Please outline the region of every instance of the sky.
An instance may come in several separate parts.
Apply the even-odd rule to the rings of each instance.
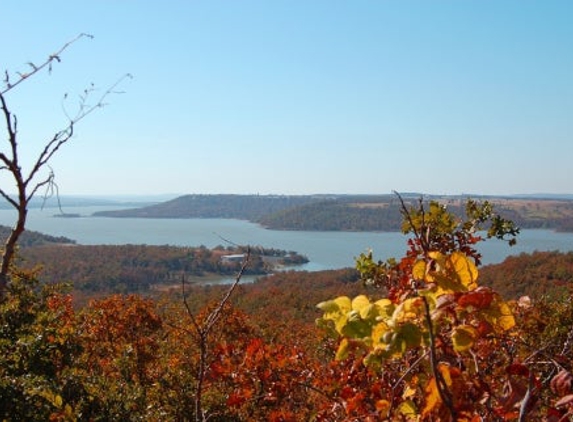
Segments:
[[[31,164],[43,146],[77,111],[83,90],[95,85],[86,104],[94,104],[107,89],[129,72],[134,79],[124,79],[105,104],[76,125],[74,138],[59,151],[50,164],[62,195],[141,195],[207,193],[290,194],[419,192],[429,194],[478,194],[573,193],[573,3],[569,0],[445,0],[299,1],[85,0],[79,1],[1,0],[3,21],[0,30],[0,71],[28,71],[27,62],[40,63],[82,32],[92,34],[94,39],[82,38],[68,47],[50,72],[39,73],[5,95],[9,108],[18,118],[18,137],[24,169]],[[0,142],[6,142],[5,126],[1,126]]]

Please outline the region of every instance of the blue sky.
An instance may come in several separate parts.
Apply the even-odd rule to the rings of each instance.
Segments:
[[[6,99],[19,121],[21,154],[32,158],[51,135],[66,123],[64,108],[72,114],[79,94],[93,82],[100,93],[128,71],[135,77],[120,86],[125,93],[108,98],[108,105],[77,125],[75,137],[51,163],[62,194],[260,193],[297,194],[328,193],[388,193],[392,190],[441,194],[573,193],[573,1],[490,0],[266,1],[27,1],[3,0],[2,5],[3,24],[0,28],[0,70],[25,70],[27,61],[39,62],[82,31],[95,35],[93,40],[81,39],[68,49],[50,75],[44,72],[7,94]]]

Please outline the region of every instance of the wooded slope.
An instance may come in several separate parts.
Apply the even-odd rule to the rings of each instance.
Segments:
[[[232,218],[252,221],[271,229],[289,230],[394,231],[401,231],[401,203],[396,195],[324,195],[302,196],[252,195],[186,195],[169,201],[145,207],[132,209],[96,212],[95,216],[110,217],[155,218]],[[563,231],[573,231],[573,200],[568,198],[556,199],[497,197],[478,197],[474,199],[491,201],[502,216],[513,221],[520,227],[530,229],[542,228]],[[467,196],[424,196],[424,200],[431,199],[446,204],[453,214],[462,214]],[[403,197],[407,205],[416,205],[422,195],[410,194]]]

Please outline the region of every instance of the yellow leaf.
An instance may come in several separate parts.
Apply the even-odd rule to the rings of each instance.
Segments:
[[[452,341],[454,349],[458,352],[464,352],[470,349],[473,345],[478,337],[478,332],[473,326],[467,325],[461,325],[456,327],[452,333]]]
[[[348,315],[346,314],[339,314],[337,318],[332,318],[335,324],[335,328],[338,333],[341,334],[343,333],[343,330],[346,325],[348,321]]]
[[[368,298],[364,295],[359,295],[352,300],[351,305],[352,310],[360,311],[364,308],[370,305],[370,302]]]
[[[416,406],[414,402],[410,400],[406,400],[399,405],[397,409],[397,412],[402,415],[408,417],[416,416],[417,414],[417,410]]]
[[[420,297],[416,297],[407,299],[397,306],[393,314],[392,318],[394,323],[398,324],[413,320],[422,314],[423,308],[423,301]]]
[[[446,263],[447,256],[438,251],[433,251],[428,253],[428,255],[434,262],[436,267],[436,271],[441,271],[445,267]]]
[[[505,302],[501,302],[499,305],[500,316],[497,321],[497,325],[503,330],[509,330],[515,326],[515,320],[512,313],[510,308]]]
[[[460,283],[469,290],[477,289],[477,285],[476,281],[478,277],[478,271],[473,261],[469,259],[466,255],[461,252],[455,252],[449,257],[449,261],[458,278]]]
[[[425,418],[437,408],[442,403],[435,379],[436,378],[432,378],[426,386],[425,391],[426,395],[425,406],[422,412],[422,418]]]
[[[412,269],[412,276],[414,280],[425,280],[426,278],[426,270],[427,266],[425,261],[423,260],[418,260],[414,265]]]
[[[346,339],[342,339],[337,350],[335,357],[336,360],[343,360],[347,358],[348,357],[349,347],[349,341]]]
[[[435,378],[432,378],[428,383],[425,388],[426,396],[426,401],[425,406],[422,412],[422,419],[426,418],[430,414],[435,410],[441,406],[442,402],[437,386]],[[446,364],[440,364],[438,368],[443,377],[446,384],[449,388],[452,384],[452,381],[449,368]]]
[[[403,400],[404,399],[407,399],[416,395],[416,389],[409,385],[405,388],[405,389],[402,395]]]
[[[360,318],[363,320],[375,320],[378,316],[378,308],[373,304],[369,304],[361,309],[360,312]]]
[[[373,304],[378,308],[378,312],[379,316],[386,320],[392,317],[395,307],[394,303],[390,300],[386,298],[377,301]]]
[[[392,334],[392,333],[386,323],[382,322],[377,323],[372,329],[372,335],[371,333],[372,341],[372,346],[376,348],[377,347],[385,347],[391,341],[385,341],[390,339],[385,337],[388,333]]]
[[[515,320],[511,310],[507,303],[504,302],[497,294],[496,297],[488,309],[483,310],[482,313],[486,318],[496,329],[504,331],[511,329],[515,326]]]
[[[321,310],[326,313],[338,311],[338,305],[332,300],[327,300],[329,301],[324,301],[317,304],[316,306]]]
[[[340,312],[349,312],[352,308],[352,306],[350,298],[346,296],[341,296],[334,299],[334,303],[339,306]]]

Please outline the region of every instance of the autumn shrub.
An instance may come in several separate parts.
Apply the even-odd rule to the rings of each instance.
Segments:
[[[93,301],[78,315],[77,328],[82,343],[82,352],[77,361],[77,370],[81,372],[85,389],[89,394],[90,400],[82,410],[82,416],[90,420],[140,420],[148,418],[152,407],[148,397],[151,391],[155,389],[160,370],[160,364],[157,352],[161,341],[162,331],[162,318],[156,313],[154,301],[136,295],[115,295],[102,299]]]
[[[0,420],[44,421],[70,417],[74,414],[74,407],[82,398],[73,393],[74,385],[78,383],[73,367],[76,357],[82,350],[74,324],[74,311],[71,305],[71,296],[66,293],[66,285],[40,285],[34,273],[23,273],[15,270],[12,274],[12,280],[0,305]]]
[[[346,372],[348,382],[330,392],[340,403],[341,420],[426,420],[430,421],[535,420],[565,420],[572,400],[570,385],[571,338],[570,299],[561,305],[560,314],[551,321],[546,308],[535,308],[527,298],[508,303],[493,289],[478,285],[480,254],[474,246],[485,237],[509,238],[510,245],[518,231],[512,224],[495,214],[488,202],[481,205],[471,201],[467,205],[466,220],[457,219],[440,204],[430,203],[429,208],[404,208],[404,232],[411,235],[405,257],[398,261],[375,262],[371,254],[363,254],[357,263],[365,282],[386,287],[387,296],[375,300],[361,294],[353,298],[342,296],[318,304],[323,313],[320,324],[340,338],[336,355],[343,370],[349,361],[353,370]],[[357,357],[365,366],[356,365]]]
[[[226,287],[190,287],[176,296],[159,300],[135,295],[115,295],[95,300],[75,311],[65,286],[40,284],[37,273],[14,270],[5,298],[0,304],[0,420],[13,421],[142,421],[308,421],[319,422],[382,421],[564,421],[573,418],[573,299],[568,288],[563,295],[509,300],[481,282],[478,243],[488,237],[500,237],[512,241],[518,230],[509,222],[498,217],[488,204],[468,203],[466,219],[453,216],[440,204],[403,210],[407,248],[404,258],[380,262],[367,252],[356,260],[362,283],[358,282],[354,271],[320,273],[285,273],[237,289],[223,301]],[[325,298],[316,309],[307,302]],[[318,330],[312,319],[318,315]]]

